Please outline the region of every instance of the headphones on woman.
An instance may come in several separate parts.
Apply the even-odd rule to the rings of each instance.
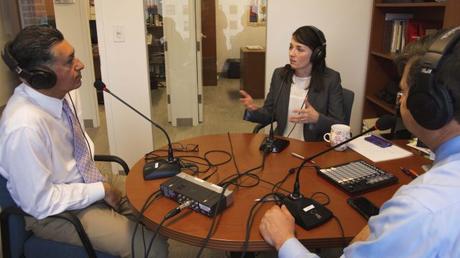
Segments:
[[[57,79],[55,72],[45,65],[41,65],[35,66],[30,69],[23,69],[18,62],[11,53],[11,42],[7,42],[5,46],[1,55],[3,60],[10,70],[17,74],[20,77],[27,81],[30,86],[36,89],[49,89],[53,87],[56,83]]]
[[[428,50],[421,59],[421,67],[415,76],[415,84],[410,87],[406,103],[408,109],[418,124],[427,129],[434,130],[441,128],[450,121],[453,117],[454,110],[453,101],[445,82],[436,81],[436,74],[438,69],[445,58],[452,50],[460,38],[460,26],[447,31],[438,37],[430,46]],[[460,88],[460,85],[455,86]]]
[[[310,26],[312,25],[308,26],[306,26],[310,29],[311,29],[319,40],[320,42],[320,46],[316,47],[313,51],[311,55],[310,60],[313,63],[317,63],[325,59],[326,55],[326,40],[323,32],[314,26]]]

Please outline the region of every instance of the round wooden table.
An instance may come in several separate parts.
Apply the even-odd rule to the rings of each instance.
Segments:
[[[343,238],[338,223],[333,219],[318,227],[307,231],[296,225],[297,236],[302,243],[310,248],[335,247],[345,246],[368,222],[349,206],[346,201],[350,196],[324,179],[318,176],[314,168],[304,168],[300,176],[301,190],[304,196],[309,197],[316,192],[321,192],[328,195],[330,202],[327,206],[340,221],[344,231]],[[214,233],[205,247],[235,252],[242,251],[246,228],[246,223],[251,207],[255,204],[255,200],[272,191],[272,185],[261,181],[257,186],[248,188],[232,186],[228,187],[234,191],[233,204],[221,213]],[[258,148],[265,135],[261,134],[223,134],[202,136],[181,141],[182,144],[199,144],[199,152],[193,153],[187,153],[175,152],[175,156],[192,155],[203,157],[204,153],[211,150],[223,150],[230,153],[232,143],[235,160],[240,172],[260,166],[262,162],[262,155]],[[301,160],[290,154],[294,152],[306,157],[328,148],[327,142],[306,142],[290,139],[290,145],[283,152],[269,154],[266,159],[264,171],[258,170],[254,172],[264,181],[275,183],[284,178],[290,168],[300,165]],[[212,218],[187,209],[180,214],[165,222],[159,233],[165,236],[186,243],[201,247],[212,223]],[[154,191],[158,190],[161,183],[169,179],[160,179],[149,181],[144,181],[142,173],[145,162],[143,158],[132,167],[127,179],[126,186],[128,200],[136,210],[140,211],[146,200]],[[411,166],[430,163],[416,154],[408,158],[377,163],[376,166],[399,177],[399,183],[364,194],[370,200],[378,206],[389,199],[402,184],[407,184],[412,179],[400,171],[399,167],[410,162]],[[143,214],[143,221],[150,229],[155,229],[166,213],[179,205],[173,200],[161,197],[152,204]],[[321,167],[327,167],[361,159],[373,163],[350,149],[340,152],[332,151],[313,160]],[[265,211],[274,204],[270,202],[263,204],[257,211],[246,251],[261,251],[274,249],[261,238],[258,229],[260,220]],[[236,174],[235,164],[231,161],[219,167],[217,172],[207,180],[216,184],[231,175]],[[215,153],[208,157],[214,164],[229,158],[223,154]],[[291,192],[293,185],[294,177],[293,173],[281,187]],[[245,177],[240,181],[244,184],[254,184],[254,178]],[[197,176],[203,178],[208,174],[201,174]],[[319,195],[320,199],[326,200]]]

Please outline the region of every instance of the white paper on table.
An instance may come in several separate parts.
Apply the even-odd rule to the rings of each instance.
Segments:
[[[364,135],[348,143],[348,147],[359,153],[374,162],[378,162],[396,159],[404,158],[413,155],[413,153],[395,145],[395,144],[389,147],[383,148],[365,140],[364,138],[370,135]]]

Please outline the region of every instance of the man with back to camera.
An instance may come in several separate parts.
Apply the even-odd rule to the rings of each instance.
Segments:
[[[2,53],[2,58],[10,69],[17,73],[22,83],[17,86],[9,100],[0,120],[0,173],[7,181],[7,188],[16,204],[34,218],[26,218],[26,227],[42,238],[78,245],[82,245],[77,233],[68,221],[47,217],[66,211],[74,213],[80,220],[94,248],[116,256],[131,257],[131,239],[135,225],[128,217],[134,217],[128,203],[121,200],[124,195],[124,176],[103,176],[95,166],[93,158],[93,143],[80,124],[69,92],[81,86],[81,72],[85,65],[75,56],[74,49],[58,30],[48,26],[28,26],[20,31],[13,41],[7,43]],[[168,257],[168,245],[166,240],[160,236],[155,241],[149,257]],[[142,232],[137,230],[135,249],[137,254],[143,254]],[[151,239],[152,232],[146,231],[146,238]]]
[[[379,215],[370,218],[368,225],[360,232],[351,245],[344,249],[343,257],[460,257],[460,122],[460,27],[444,30],[434,35],[426,37],[407,46],[404,52],[397,60],[397,64],[404,67],[401,83],[400,106],[401,116],[407,129],[422,140],[436,155],[432,168],[409,184],[401,187],[381,208]],[[309,251],[294,237],[295,220],[285,207],[274,206],[265,213],[260,223],[259,230],[264,239],[278,250],[280,257],[319,257]]]

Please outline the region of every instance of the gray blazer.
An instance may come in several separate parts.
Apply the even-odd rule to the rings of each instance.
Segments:
[[[324,84],[324,88],[319,91],[314,91],[311,86],[308,95],[308,101],[316,110],[320,115],[317,124],[303,124],[304,138],[305,141],[321,141],[324,134],[330,131],[331,124],[344,123],[345,117],[342,89],[340,75],[341,74],[327,67],[323,75]],[[275,131],[275,135],[282,135],[287,125],[288,115],[289,100],[291,85],[286,85],[286,82],[282,82],[281,74],[280,73],[282,68],[277,68],[273,73],[269,92],[263,106],[255,111],[246,110],[244,119],[253,122],[259,123],[265,125],[269,124],[271,120],[274,106],[275,106],[274,119],[277,123]],[[275,103],[279,91],[280,93],[278,104]],[[283,87],[280,92],[281,85]]]

